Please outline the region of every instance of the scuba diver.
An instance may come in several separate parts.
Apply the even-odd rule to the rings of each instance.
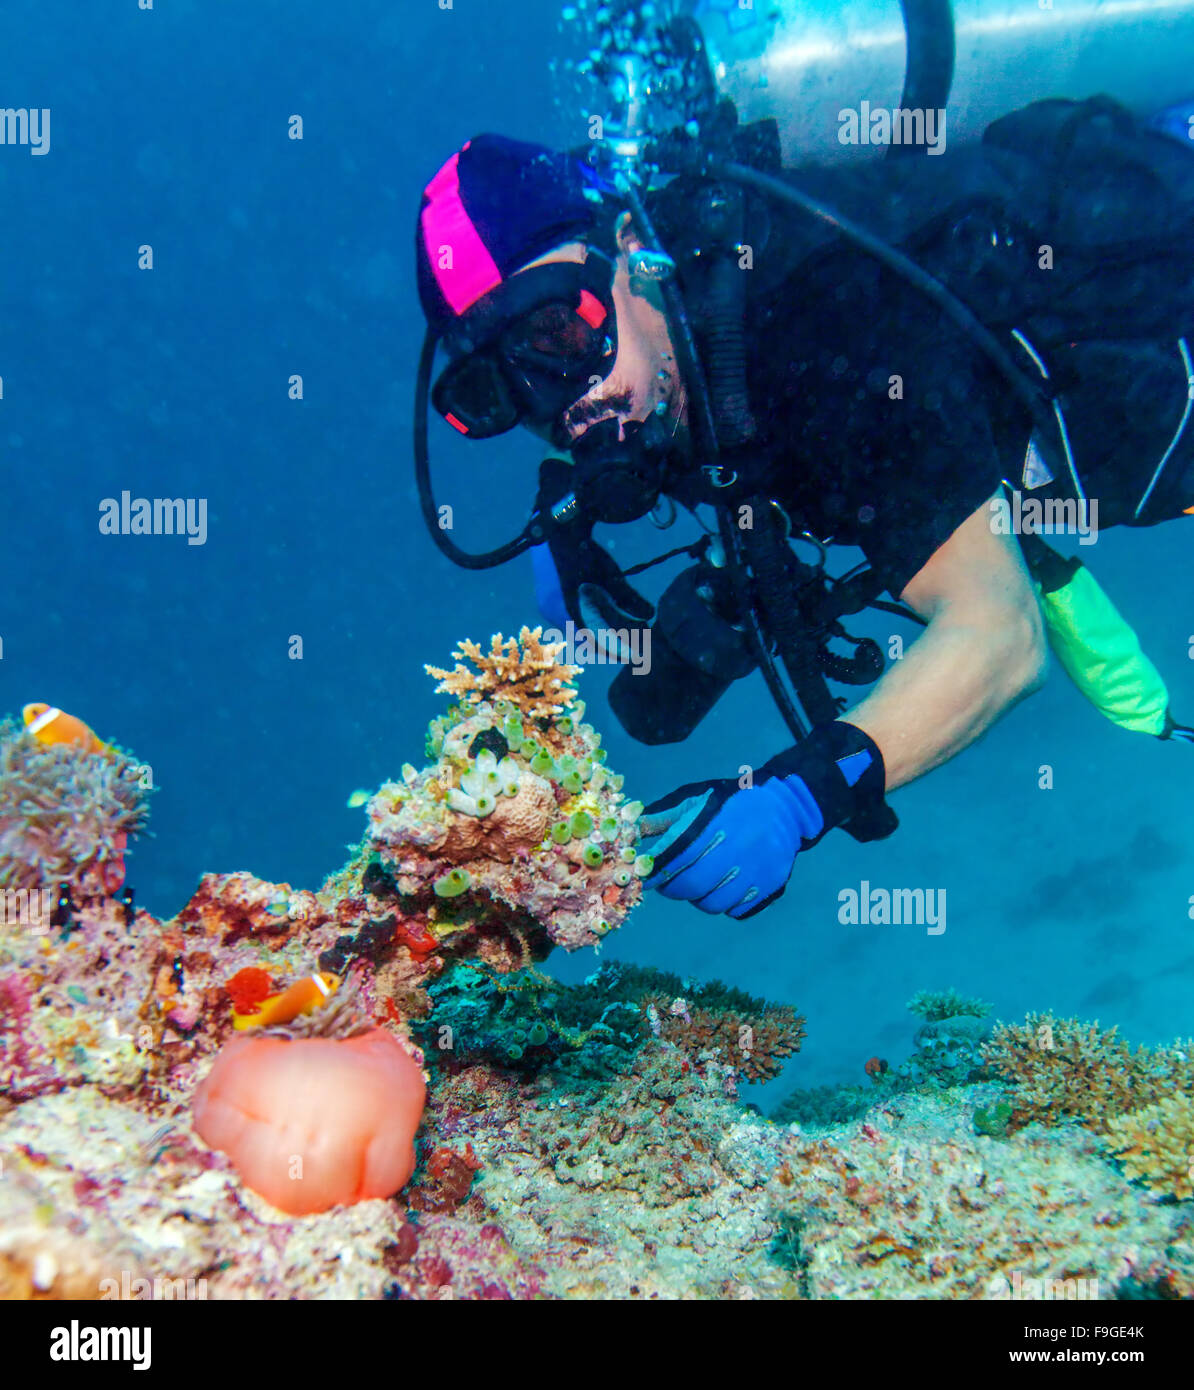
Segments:
[[[886,797],[964,750],[1044,681],[1049,647],[1095,706],[1123,727],[1188,742],[1159,675],[1085,566],[1052,550],[1028,521],[1030,506],[1071,508],[1086,541],[1100,526],[1150,526],[1194,512],[1194,243],[1194,147],[1137,120],[1113,100],[1039,101],[991,123],[981,142],[929,159],[883,159],[861,168],[784,170],[768,122],[742,127],[725,103],[697,137],[682,130],[650,150],[642,179],[592,148],[564,153],[494,135],[477,136],[443,166],[423,194],[416,239],[419,291],[428,326],[417,387],[416,466],[424,515],[438,546],[459,565],[479,570],[530,550],[544,614],[615,634],[649,624],[654,642],[650,676],[619,673],[609,700],[627,731],[648,744],[685,739],[733,680],[760,669],[796,741],[750,775],[693,782],[647,808],[643,827],[657,838],[649,886],[708,912],[749,918],[782,895],[798,857],[839,826],[861,841],[885,837],[897,826]],[[441,526],[429,470],[428,406],[462,437],[479,442],[523,425],[549,445],[528,525],[514,541],[479,555],[462,550]],[[596,524],[670,523],[682,511],[698,522],[699,539],[677,551],[693,562],[653,605],[597,541]],[[908,618],[924,631],[887,670],[876,642],[851,636],[840,620],[869,606]],[[836,544],[860,548],[866,562],[830,578],[824,556]],[[851,707],[826,682],[875,686]]]

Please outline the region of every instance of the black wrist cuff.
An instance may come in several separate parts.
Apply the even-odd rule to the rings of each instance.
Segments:
[[[814,727],[803,742],[770,760],[760,771],[760,776],[798,776],[805,782],[818,804],[825,822],[818,840],[835,827],[840,826],[860,842],[888,837],[898,827],[898,820],[884,799],[886,783],[883,755],[876,744],[863,730],[842,720]]]

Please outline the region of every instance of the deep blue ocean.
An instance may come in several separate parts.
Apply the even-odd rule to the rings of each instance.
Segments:
[[[558,0],[459,0],[446,12],[432,0],[258,1],[162,0],[149,12],[129,0],[7,0],[0,15],[0,106],[52,110],[50,152],[0,147],[0,435],[5,581],[0,592],[0,711],[43,700],[76,714],[153,766],[152,836],[137,843],[128,873],[140,902],[164,919],[182,907],[203,872],[239,870],[309,888],[344,861],[364,822],[346,799],[422,761],[425,724],[442,707],[422,663],[447,664],[456,641],[537,622],[528,561],[476,576],[453,569],[424,534],[411,469],[412,386],[422,332],[411,254],[420,190],[452,150],[483,129],[562,146],[583,135],[582,113],[557,110],[547,65],[562,52]],[[1044,1008],[1118,1024],[1132,1041],[1164,1041],[1189,1031],[1194,958],[1193,749],[1123,732],[1098,717],[1057,670],[1047,686],[962,757],[898,795],[899,834],[868,846],[836,834],[803,859],[781,904],[743,924],[652,897],[606,945],[604,954],[728,983],[795,1005],[809,1018],[806,1048],[762,1098],[765,1105],[790,1085],[861,1079],[866,1058],[905,1056],[916,1022],[903,1006],[916,990],[951,986],[990,999],[1002,1018]],[[1112,530],[1084,555],[1168,678],[1177,716],[1194,720],[1193,522],[1146,531]],[[681,783],[763,762],[789,741],[758,677],[739,684],[687,745],[653,750],[631,743],[602,702],[608,671],[591,670],[582,691],[629,791],[647,801]],[[462,528],[529,508],[539,453],[533,440],[511,437],[477,452],[458,494]],[[99,503],[123,493],[207,499],[206,544],[169,536],[101,536]],[[947,930],[838,923],[838,892],[862,883],[946,891]],[[596,968],[588,954],[548,962],[566,980]],[[1038,787],[1041,765],[1053,767],[1053,789]]]

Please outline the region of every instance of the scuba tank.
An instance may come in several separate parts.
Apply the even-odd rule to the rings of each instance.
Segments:
[[[1110,96],[1141,117],[1191,97],[1194,84],[1194,0],[1167,0],[1123,5],[1096,0],[655,0],[582,0],[567,10],[591,47],[581,73],[595,75],[614,99],[613,127],[629,135],[688,121],[702,124],[720,97],[732,99],[743,125],[769,119],[777,123],[784,167],[827,164],[926,149],[925,141],[901,145],[881,124],[893,112],[946,112],[948,142],[975,143],[992,120],[1039,99]],[[842,122],[858,117],[852,138]]]
[[[1097,94],[1109,95],[1141,117],[1190,96],[1194,80],[1188,56],[1194,51],[1194,0],[1154,5],[1111,5],[1095,0],[776,0],[698,0],[688,7],[704,37],[719,91],[733,99],[744,122],[770,117],[778,121],[785,165],[834,162],[884,153],[883,147],[839,140],[839,113],[867,99],[871,110],[947,108],[949,140],[976,141],[991,120],[1035,100],[1061,96],[1081,100]]]

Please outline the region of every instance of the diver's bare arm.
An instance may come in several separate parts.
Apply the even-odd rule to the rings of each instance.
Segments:
[[[943,763],[977,739],[1011,706],[1041,685],[1046,670],[1046,647],[1039,607],[1015,537],[992,532],[992,504],[1007,506],[998,494],[958,528],[908,584],[900,597],[930,625],[899,662],[894,663],[866,700],[842,717],[874,738],[884,757],[889,792]]]

